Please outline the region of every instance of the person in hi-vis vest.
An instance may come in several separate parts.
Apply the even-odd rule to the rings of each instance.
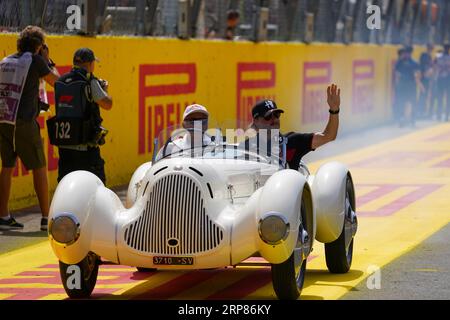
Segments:
[[[2,169],[0,175],[0,229],[6,230],[23,228],[23,225],[10,216],[8,205],[12,181],[13,171],[16,165],[17,156],[19,157],[27,170],[32,170],[34,186],[39,202],[42,215],[41,222],[41,230],[47,230],[49,205],[48,183],[46,162],[39,125],[36,121],[40,111],[39,92],[40,79],[44,79],[52,87],[59,76],[53,62],[49,57],[49,50],[45,43],[45,35],[41,28],[34,26],[27,26],[20,34],[17,43],[18,52],[3,59],[0,63],[0,81],[2,89],[0,96],[0,155],[2,162]]]

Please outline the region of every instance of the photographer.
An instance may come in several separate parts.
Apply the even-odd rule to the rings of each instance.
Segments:
[[[0,175],[0,229],[6,230],[11,229],[22,229],[23,225],[10,216],[8,207],[13,171],[16,165],[17,156],[21,159],[27,170],[32,170],[34,186],[39,202],[42,215],[41,224],[41,230],[47,230],[47,219],[49,208],[48,183],[46,162],[39,125],[36,120],[40,112],[39,93],[40,77],[53,87],[59,76],[54,64],[49,57],[49,51],[45,43],[45,35],[41,28],[34,26],[27,26],[20,34],[16,44],[18,52],[3,59],[0,63],[0,82],[2,86],[0,94],[0,152],[2,163],[2,169]]]
[[[227,18],[226,22],[227,26],[226,27],[224,39],[229,40],[234,40],[236,35],[236,30],[239,24],[239,20],[240,16],[239,12],[235,10],[231,10],[227,12]]]
[[[73,59],[73,68],[69,73],[62,76],[55,84],[55,100],[56,116],[47,121],[51,143],[59,147],[59,159],[58,182],[66,175],[77,170],[85,170],[93,173],[106,184],[104,161],[101,157],[99,146],[104,144],[107,130],[102,127],[102,119],[100,115],[100,107],[107,110],[112,109],[112,98],[107,94],[108,82],[97,78],[93,74],[97,59],[92,50],[83,47],[75,52]]]

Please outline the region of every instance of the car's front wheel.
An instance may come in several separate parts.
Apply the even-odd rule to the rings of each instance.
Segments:
[[[296,300],[300,295],[303,287],[306,270],[307,256],[311,250],[312,242],[305,227],[307,224],[306,206],[310,205],[310,203],[305,204],[305,201],[302,201],[301,212],[301,222],[299,226],[299,231],[296,245],[291,255],[287,260],[280,264],[272,264],[272,281],[274,290],[278,298],[284,300]]]
[[[65,291],[70,298],[75,299],[89,298],[95,286],[97,279],[100,259],[96,254],[89,252],[87,256],[83,260],[76,264],[70,265],[59,261],[60,275]]]
[[[288,260],[280,264],[272,264],[272,279],[273,287],[278,299],[283,300],[293,300],[297,299],[300,295],[303,287],[306,270],[307,259],[300,260],[297,253],[294,251]]]

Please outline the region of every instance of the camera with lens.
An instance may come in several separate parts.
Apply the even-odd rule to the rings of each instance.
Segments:
[[[40,54],[38,55],[45,56],[44,51],[47,50],[48,52],[48,47],[45,43],[43,44],[42,45],[42,46],[38,53]]]
[[[109,131],[105,128],[101,126],[99,126],[96,130],[95,140],[96,144],[100,145],[100,146],[105,144],[106,143],[105,138]]]
[[[39,110],[42,111],[47,112],[49,110],[50,106],[50,105],[40,100],[39,99],[38,104]]]
[[[107,81],[102,79],[98,79],[100,85],[104,90],[106,86],[107,85]]]

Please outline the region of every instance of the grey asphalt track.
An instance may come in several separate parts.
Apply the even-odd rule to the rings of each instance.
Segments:
[[[411,251],[381,269],[381,284],[380,289],[369,289],[366,280],[362,282],[341,298],[351,300],[401,300],[450,300],[450,223],[427,239]],[[307,162],[318,160],[341,153],[347,152],[409,133],[415,130],[431,126],[437,122],[424,121],[417,123],[417,128],[399,128],[395,126],[386,126],[371,130],[367,130],[356,134],[340,137],[335,141],[320,149],[305,156],[303,160]]]
[[[450,223],[423,242],[407,254],[402,256],[381,269],[380,278],[380,289],[369,289],[367,285],[367,281],[363,281],[349,292],[341,299],[356,300],[377,300],[381,299],[386,300],[395,300],[399,299],[406,300],[450,300]]]
[[[365,280],[342,298],[344,299],[450,299],[450,224],[449,224],[423,242],[410,252],[400,257],[381,270],[381,289],[368,289]],[[420,121],[415,128],[406,127],[402,129],[392,125],[388,125],[374,129],[365,130],[357,133],[342,135],[338,136],[338,139],[307,155],[303,159],[306,163],[358,149],[373,144],[394,138],[437,123],[430,121]],[[47,233],[40,231],[40,215],[38,206],[17,211],[13,213],[18,221],[25,224],[25,229],[18,231],[0,231],[0,254],[24,247],[47,240]],[[127,185],[114,189],[123,201],[125,197]]]

